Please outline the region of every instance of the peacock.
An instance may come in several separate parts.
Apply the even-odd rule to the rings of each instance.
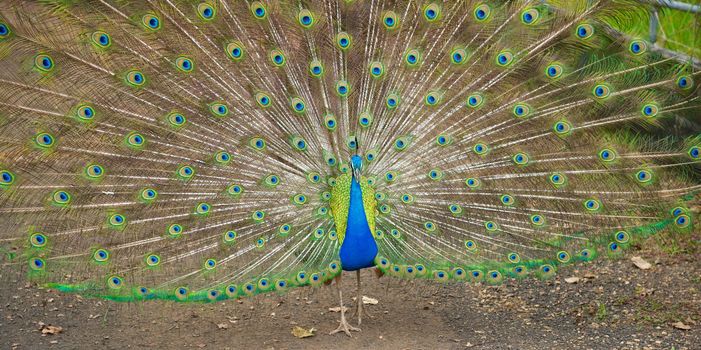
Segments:
[[[227,0],[4,0],[0,5],[0,243],[3,268],[19,269],[32,281],[60,291],[118,301],[212,302],[286,291],[297,286],[318,287],[336,281],[341,307],[339,327],[331,333],[360,331],[346,320],[340,283],[343,271],[356,271],[358,326],[364,315],[359,271],[370,267],[392,278],[496,284],[508,279],[549,278],[564,266],[603,257],[618,257],[636,241],[662,231],[691,232],[694,218],[688,201],[701,190],[701,135],[665,133],[670,119],[701,116],[700,71],[697,59],[675,56],[648,41],[614,30],[614,25],[644,20],[647,8],[631,0],[404,1],[352,0],[237,1]]]

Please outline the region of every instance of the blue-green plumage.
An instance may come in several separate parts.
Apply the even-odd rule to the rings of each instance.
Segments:
[[[340,249],[340,257],[343,270],[352,271],[374,266],[374,259],[378,252],[378,248],[372,234],[367,220],[363,203],[361,187],[354,176],[351,186],[350,195],[350,204],[344,241]]]

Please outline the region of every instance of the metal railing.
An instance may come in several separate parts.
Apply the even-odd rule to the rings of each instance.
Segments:
[[[658,7],[663,7],[681,11],[694,13],[701,14],[701,5],[695,5],[679,1],[673,0],[647,0],[647,2],[653,5],[650,15],[649,26],[649,38],[651,43],[655,44],[657,40],[657,33],[659,25]]]
[[[649,24],[649,40],[652,46],[651,50],[668,57],[673,57],[683,62],[687,62],[696,68],[701,69],[701,60],[690,55],[678,51],[670,50],[661,46],[657,43],[659,26],[659,8],[668,8],[674,10],[692,13],[701,15],[701,5],[697,5],[675,0],[637,0],[651,5]],[[699,34],[701,35],[701,30]]]

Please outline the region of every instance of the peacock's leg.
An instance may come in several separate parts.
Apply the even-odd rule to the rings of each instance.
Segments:
[[[356,315],[358,316],[358,326],[361,324],[363,315],[369,318],[373,318],[369,314],[364,307],[363,300],[363,296],[361,291],[361,287],[360,270],[357,270],[357,293],[356,306],[355,311],[352,317]]]
[[[330,332],[329,334],[332,335],[342,331],[347,334],[345,335],[352,336],[350,331],[359,331],[362,329],[355,327],[351,326],[347,321],[345,317],[345,313],[342,296],[341,281],[341,273],[336,278],[336,285],[338,289],[340,304],[341,320],[338,328]]]

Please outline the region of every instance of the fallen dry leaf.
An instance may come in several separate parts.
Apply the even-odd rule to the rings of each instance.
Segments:
[[[367,304],[374,305],[378,304],[380,302],[376,299],[370,297],[364,296],[362,298],[363,304]]]
[[[44,334],[48,334],[53,335],[58,334],[62,332],[63,328],[59,326],[46,325],[42,324],[41,327],[41,333]]]
[[[691,326],[687,325],[684,323],[680,321],[674,323],[671,325],[675,328],[683,330],[690,330],[691,328]]]
[[[643,270],[646,270],[651,268],[652,266],[649,262],[645,261],[642,257],[636,256],[634,257],[632,257],[631,260],[634,264],[637,267]]]
[[[331,312],[341,312],[341,308],[340,306],[338,307],[332,307],[328,309]],[[344,312],[348,311],[349,308],[344,306],[343,309]]]
[[[315,330],[316,329],[312,328],[308,330],[304,328],[297,326],[295,326],[292,330],[292,335],[296,337],[297,338],[303,338],[310,337],[314,336],[314,332]]]
[[[565,282],[572,284],[576,283],[580,281],[580,278],[575,276],[576,277],[571,277],[565,278]]]

